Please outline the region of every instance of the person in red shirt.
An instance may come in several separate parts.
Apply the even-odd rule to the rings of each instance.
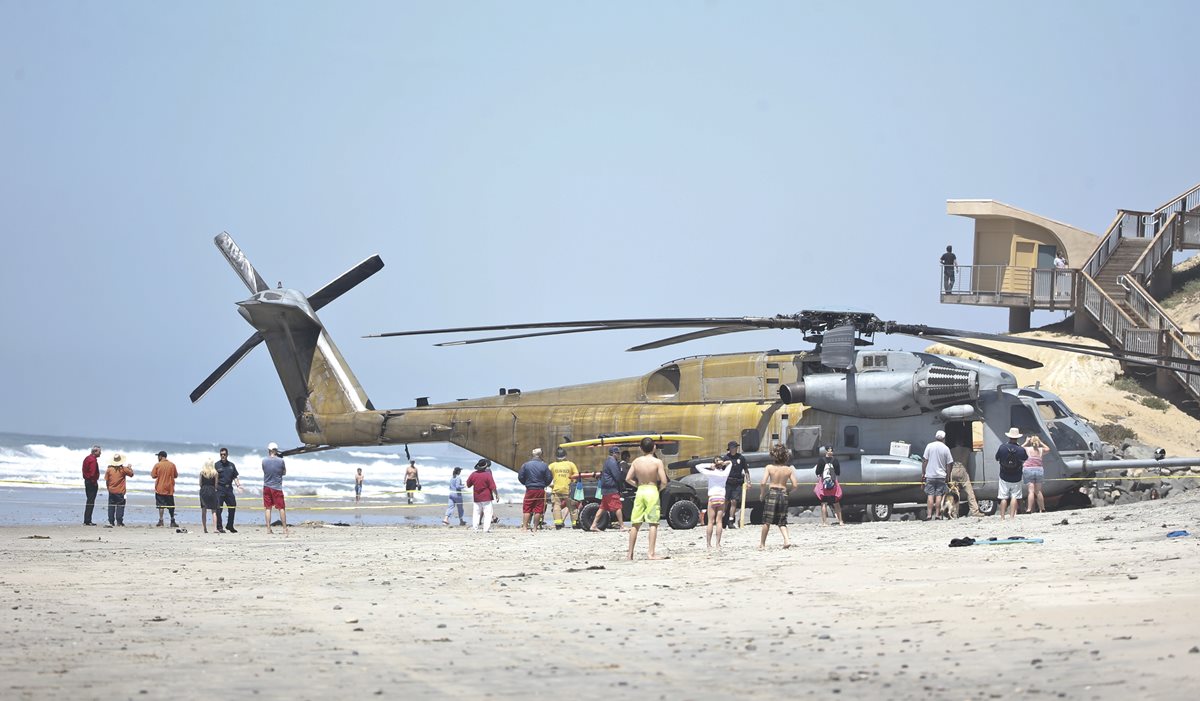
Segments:
[[[495,481],[491,473],[488,469],[491,463],[486,459],[481,459],[476,463],[474,472],[467,478],[466,485],[473,489],[473,517],[471,530],[478,531],[481,524],[484,532],[489,532],[492,524],[493,510],[493,502],[497,497],[497,489]]]
[[[85,484],[86,502],[84,514],[84,525],[92,526],[96,525],[92,520],[96,497],[98,490],[98,481],[100,476],[98,464],[98,458],[101,454],[101,446],[93,445],[88,455],[84,458],[82,466],[82,476]]]

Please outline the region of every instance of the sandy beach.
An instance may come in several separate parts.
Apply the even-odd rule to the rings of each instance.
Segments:
[[[266,534],[259,512],[247,509],[237,535],[204,535],[191,523],[187,534],[142,525],[113,530],[80,526],[14,526],[0,529],[3,599],[0,694],[9,699],[265,697],[517,698],[534,694],[589,698],[693,698],[729,694],[753,697],[975,698],[1192,699],[1200,687],[1200,591],[1200,492],[1169,500],[1021,517],[1016,523],[990,518],[927,523],[895,522],[823,528],[808,520],[791,527],[795,548],[785,551],[776,532],[759,552],[757,527],[727,532],[723,550],[707,553],[702,530],[660,532],[661,562],[646,561],[644,535],[635,562],[624,561],[624,534],[568,531],[522,534],[509,526],[485,535],[460,528],[417,526],[293,527],[290,537]],[[1042,544],[948,548],[951,537],[1044,537]],[[1191,536],[1166,538],[1180,528]]]

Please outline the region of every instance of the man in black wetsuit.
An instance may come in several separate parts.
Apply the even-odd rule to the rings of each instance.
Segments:
[[[743,486],[748,478],[748,463],[746,459],[740,452],[738,442],[730,440],[727,446],[728,451],[723,460],[730,462],[730,472],[726,484],[726,501],[725,528],[737,528],[737,514],[742,502]]]

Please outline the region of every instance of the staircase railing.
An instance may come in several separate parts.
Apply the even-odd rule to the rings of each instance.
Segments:
[[[1158,230],[1144,251],[1131,268],[1130,272],[1143,285],[1148,284],[1158,266],[1171,250],[1175,246],[1181,215],[1173,213]]]
[[[1172,358],[1198,360],[1198,355],[1188,348],[1183,339],[1172,333],[1166,333],[1166,341],[1168,353]],[[1200,375],[1172,370],[1172,374],[1183,384],[1187,386],[1194,397],[1200,396]],[[1183,364],[1176,364],[1167,359],[1167,364],[1180,370],[1187,369]]]
[[[1200,206],[1200,184],[1197,185],[1165,204],[1157,208],[1152,214],[1164,222],[1170,215],[1178,213],[1188,213]]]
[[[1104,331],[1121,347],[1125,347],[1127,332],[1139,327],[1130,316],[1124,312],[1116,302],[1109,297],[1090,275],[1081,271],[1080,276],[1083,301],[1083,306],[1093,317]]]
[[[1122,238],[1147,238],[1153,235],[1153,223],[1151,213],[1126,210],[1118,210],[1116,217],[1098,246],[1081,268],[1088,276],[1095,278],[1119,245]]]
[[[1149,329],[1172,331],[1181,336],[1185,333],[1174,321],[1170,316],[1133,276],[1120,276],[1117,281],[1126,291],[1126,303],[1138,315]]]

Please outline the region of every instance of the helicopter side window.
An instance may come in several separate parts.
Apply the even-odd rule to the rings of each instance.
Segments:
[[[1027,436],[1031,434],[1041,434],[1042,430],[1040,424],[1035,417],[1032,410],[1027,406],[1023,404],[1018,404],[1011,407],[1010,422],[1010,426],[1018,429],[1023,435]]]
[[[857,426],[846,426],[844,430],[843,443],[847,448],[859,448],[859,430]]]

